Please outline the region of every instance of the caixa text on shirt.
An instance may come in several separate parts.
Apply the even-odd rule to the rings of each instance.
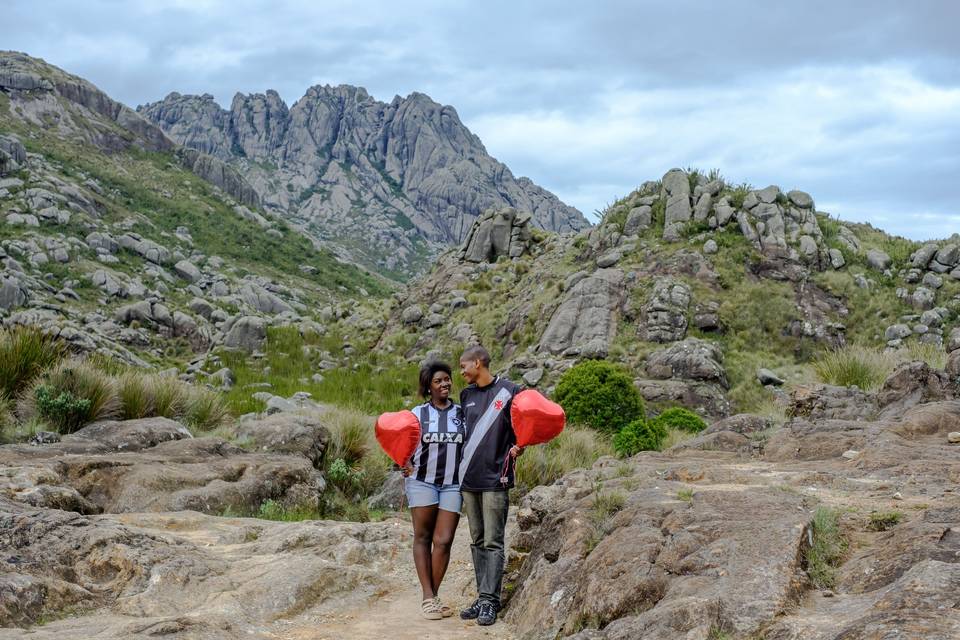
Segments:
[[[459,432],[426,432],[428,433],[423,433],[421,438],[423,443],[428,444],[436,443],[441,444],[463,444],[463,434]]]

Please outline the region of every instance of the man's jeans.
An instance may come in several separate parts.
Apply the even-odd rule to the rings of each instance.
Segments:
[[[504,546],[505,529],[509,506],[508,492],[499,490],[480,492],[462,491],[464,511],[467,515],[472,542],[471,549],[475,571],[478,595],[480,600],[490,602],[499,608],[501,588],[505,561]]]

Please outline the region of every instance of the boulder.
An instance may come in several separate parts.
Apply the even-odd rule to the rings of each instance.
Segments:
[[[636,235],[650,227],[652,220],[652,208],[647,204],[631,209],[624,224],[623,233],[626,236]]]
[[[787,193],[787,198],[796,206],[802,209],[814,209],[814,203],[812,198],[808,193],[797,190],[792,190]]]
[[[655,284],[649,300],[642,310],[638,331],[643,339],[653,342],[670,342],[680,340],[685,336],[687,327],[687,311],[692,298],[690,287],[682,281],[669,279],[658,279]]]
[[[254,316],[243,316],[234,323],[224,337],[224,345],[229,348],[233,348],[251,352],[262,348],[266,339],[266,321],[262,318]]]
[[[248,439],[250,450],[262,452],[269,452],[303,456],[308,459],[315,468],[323,469],[323,458],[330,436],[329,430],[324,426],[322,414],[312,413],[278,413],[261,419],[244,421],[237,429],[238,437]]]
[[[728,383],[725,371],[722,365],[723,357],[720,347],[712,342],[695,338],[689,338],[656,352],[648,357],[645,365],[648,376],[655,379],[681,379],[713,381],[728,389]]]
[[[417,305],[413,305],[404,309],[401,315],[401,319],[404,324],[415,324],[421,321],[424,316],[423,309]]]
[[[605,352],[616,332],[616,310],[620,305],[623,293],[624,273],[615,269],[601,269],[582,279],[564,293],[564,298],[552,316],[540,340],[538,351],[557,354],[574,351],[581,353],[589,347],[593,353]]]
[[[174,265],[173,269],[180,277],[189,282],[192,283],[198,282],[202,277],[200,270],[191,262],[187,260],[181,260]]]
[[[878,249],[869,249],[866,254],[866,259],[869,266],[878,271],[883,271],[891,266],[892,261],[889,255]]]
[[[760,368],[757,372],[756,376],[759,383],[764,386],[769,385],[778,386],[783,385],[785,381],[768,368]]]

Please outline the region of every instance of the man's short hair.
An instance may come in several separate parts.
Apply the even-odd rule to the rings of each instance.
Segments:
[[[490,362],[491,360],[489,352],[482,346],[478,345],[470,345],[463,353],[460,359],[463,360],[473,361],[478,360],[484,365],[482,366],[489,368]]]

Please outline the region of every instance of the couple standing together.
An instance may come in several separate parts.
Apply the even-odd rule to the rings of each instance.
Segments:
[[[424,618],[440,619],[454,612],[440,601],[439,588],[449,563],[451,547],[462,509],[467,514],[478,596],[471,606],[459,613],[462,619],[476,619],[479,625],[493,625],[500,608],[500,594],[504,568],[505,529],[509,505],[508,490],[514,485],[513,460],[520,452],[510,421],[510,403],[520,386],[489,372],[490,355],[482,346],[471,346],[460,357],[460,373],[470,385],[461,392],[459,405],[451,401],[452,375],[450,366],[441,362],[429,362],[420,369],[420,394],[429,401],[413,409],[420,422],[421,440],[409,463],[402,468],[405,479],[405,489],[414,527],[413,557],[423,594],[421,609]]]

